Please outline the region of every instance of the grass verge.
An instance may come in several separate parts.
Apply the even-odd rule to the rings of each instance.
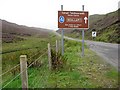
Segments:
[[[28,74],[29,80],[28,78],[29,88],[117,88],[118,86],[118,74],[117,70],[112,67],[112,66],[108,64],[93,52],[85,45],[85,56],[83,57],[81,57],[81,46],[82,46],[80,42],[71,41],[65,40],[65,52],[64,57],[68,58],[67,59],[67,61],[63,69],[62,67],[60,70],[50,71],[48,67],[48,63],[47,54],[43,57],[38,60],[40,60],[44,63],[39,67],[32,67],[28,69]],[[21,88],[21,80],[19,76],[18,78],[14,80],[11,84],[10,84],[5,88]],[[8,80],[2,85],[4,85],[12,78],[16,76],[7,76],[5,78]],[[7,79],[8,77],[10,78],[8,79]],[[53,43],[52,41],[51,43]]]

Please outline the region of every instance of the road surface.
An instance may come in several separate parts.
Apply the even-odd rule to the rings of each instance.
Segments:
[[[118,68],[118,58],[120,58],[118,54],[118,49],[120,50],[120,48],[118,48],[118,45],[119,44],[115,44],[109,43],[99,42],[93,41],[85,40],[85,42],[89,47],[91,50],[95,52],[110,64],[116,68],[117,70]],[[71,40],[77,41],[81,42],[81,40],[68,37],[64,36],[64,38]],[[119,69],[120,71],[120,66]],[[120,64],[120,61],[119,62]]]
[[[87,41],[85,41],[88,46],[89,46],[92,51],[96,52],[99,56],[103,57],[106,61],[112,65],[117,69],[118,69],[118,44],[114,44],[101,42],[98,42],[86,40]]]
[[[93,41],[85,40],[85,42],[89,47],[92,51],[96,52],[97,54],[103,58],[105,59],[103,60],[105,60],[117,69],[118,69],[118,55],[119,57],[118,52],[118,44],[114,44],[110,43],[99,42]],[[65,36],[65,38],[70,40],[79,41],[81,42],[81,40],[68,37]]]

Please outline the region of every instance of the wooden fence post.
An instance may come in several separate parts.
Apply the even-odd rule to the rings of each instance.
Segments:
[[[48,43],[48,55],[49,67],[50,71],[51,69],[52,64],[51,61],[51,52],[50,43]]]
[[[58,49],[58,41],[56,39],[56,61],[57,61]]]
[[[59,45],[59,53],[61,50],[61,44],[60,39],[58,43],[59,43],[58,47]]]
[[[58,49],[58,41],[56,39],[56,55],[57,57]]]
[[[28,88],[28,79],[27,66],[27,56],[25,55],[21,55],[20,58],[20,71],[22,72],[21,75],[22,85],[22,89],[23,89],[27,90]]]

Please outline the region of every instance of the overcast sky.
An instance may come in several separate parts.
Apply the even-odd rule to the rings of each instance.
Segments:
[[[61,5],[63,5],[63,9],[65,10],[76,11],[81,11],[82,9],[82,5],[85,5],[85,11],[89,11],[90,16],[91,15],[96,14],[105,14],[114,11],[118,9],[118,4],[119,0],[0,0],[0,19],[2,19],[15,23],[22,25],[26,25],[29,26],[45,28],[50,29],[58,29],[57,23],[58,11],[59,10],[61,9]]]

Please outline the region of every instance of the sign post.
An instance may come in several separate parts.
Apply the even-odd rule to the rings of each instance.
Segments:
[[[61,43],[62,47],[62,55],[64,55],[64,31],[62,27],[62,33],[61,31],[62,35]],[[62,24],[64,21],[64,17],[61,16],[59,19],[59,20]],[[61,11],[63,11],[63,5],[61,5]]]
[[[84,28],[82,31],[82,56],[84,56]],[[82,9],[84,12],[84,5],[82,5]],[[86,21],[84,17],[85,22],[86,24]]]
[[[82,7],[83,10],[81,11],[63,11],[63,5],[61,5],[61,11],[58,11],[58,28],[60,28],[63,30],[61,31],[62,37],[61,41],[62,49],[62,56],[64,53],[64,30],[63,29],[65,28],[69,28],[82,29],[82,56],[84,56],[84,30],[89,28],[88,17],[88,11],[84,11],[84,4]]]

